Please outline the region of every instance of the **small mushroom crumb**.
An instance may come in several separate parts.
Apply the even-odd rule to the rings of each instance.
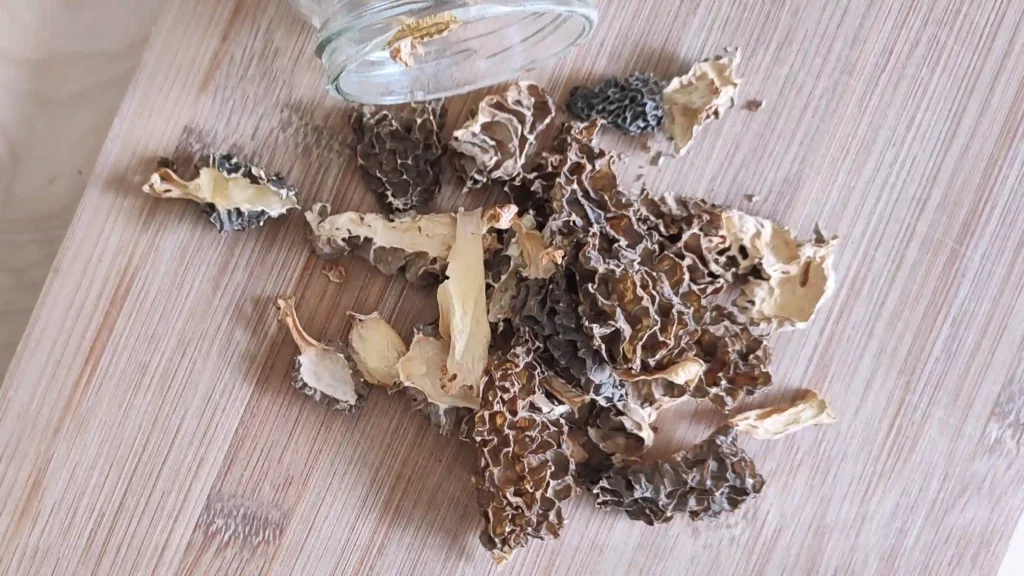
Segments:
[[[682,157],[689,148],[700,129],[710,120],[720,118],[724,112],[735,105],[735,98],[741,81],[735,77],[734,68],[741,56],[737,52],[696,64],[686,75],[674,79],[664,91],[666,114],[665,129],[674,142],[677,154]]]
[[[394,34],[384,47],[395,61],[408,67],[412,65],[411,55],[413,51],[422,54],[422,45],[427,41],[445,36],[460,26],[461,22],[453,12],[444,12],[404,24]],[[409,58],[408,64],[402,60]],[[396,52],[398,47],[405,47],[400,49]]]
[[[751,194],[745,194],[743,197],[744,201],[751,204],[759,202],[761,198],[759,195]]]
[[[422,41],[414,38],[406,38],[399,41],[389,49],[389,56],[396,62],[407,68],[413,67],[415,63],[415,57],[418,55],[423,55]]]
[[[347,275],[347,271],[343,266],[339,264],[325,263],[321,268],[321,273],[325,275],[331,283],[342,284],[345,282]]]
[[[202,205],[210,220],[220,232],[241,231],[263,225],[267,220],[284,215],[290,210],[299,208],[296,189],[286,184],[281,174],[269,174],[260,168],[245,163],[228,154],[216,155],[211,153],[197,164],[198,174],[193,180],[185,180],[177,172],[173,162],[165,158],[142,189],[146,193],[159,199],[188,199]]]
[[[750,112],[756,112],[762,109],[765,104],[764,101],[757,99],[749,99],[744,103],[743,108],[744,110]]]
[[[650,165],[654,167],[660,167],[664,164],[665,160],[665,154],[660,151],[654,151],[651,155]]]
[[[744,412],[730,419],[729,424],[741,432],[762,440],[773,440],[811,426],[831,424],[837,420],[825,401],[816,392],[808,391],[802,399],[792,403],[769,408]]]
[[[367,385],[349,357],[343,347],[324,344],[312,338],[303,330],[297,318],[294,297],[278,298],[276,305],[280,312],[278,320],[287,326],[292,337],[299,349],[299,353],[294,358],[292,381],[294,387],[312,398],[317,402],[347,413],[355,412],[364,404],[368,394]]]

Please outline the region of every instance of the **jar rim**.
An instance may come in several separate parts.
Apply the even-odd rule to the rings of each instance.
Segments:
[[[316,53],[325,65],[330,93],[348,100],[369,104],[392,104],[448,97],[513,79],[523,71],[538,67],[560,57],[589,37],[596,25],[598,13],[591,0],[470,0],[430,2],[384,2],[356,14],[343,14],[344,20],[337,25],[323,25]],[[425,60],[406,67],[391,59],[384,48],[404,23],[439,15],[449,16],[462,25],[449,34],[427,42]]]

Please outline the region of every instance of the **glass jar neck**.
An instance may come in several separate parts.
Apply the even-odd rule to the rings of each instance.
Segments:
[[[513,78],[526,68],[536,67],[562,54],[585,39],[596,25],[597,11],[590,0],[317,0],[294,0],[312,5],[300,8],[311,22],[318,27],[319,39],[315,52],[325,66],[330,91],[335,95],[358,102],[385,104],[434,99],[464,92]],[[386,48],[400,30],[432,17],[452,22],[451,29],[418,44],[411,64],[394,60]]]

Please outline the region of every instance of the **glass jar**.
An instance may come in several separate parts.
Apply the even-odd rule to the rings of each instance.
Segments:
[[[329,91],[350,101],[372,104],[390,104],[427,100],[458,94],[511,79],[521,72],[556,58],[588,37],[596,25],[597,11],[592,0],[290,0],[294,6],[319,32],[315,53],[325,66]],[[425,29],[430,22],[447,23],[419,36],[411,51],[412,62],[402,63],[393,50],[396,40]]]

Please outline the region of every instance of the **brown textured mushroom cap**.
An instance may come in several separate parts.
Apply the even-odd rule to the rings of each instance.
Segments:
[[[478,505],[485,524],[480,536],[481,542],[498,564],[506,561],[516,549],[523,547],[532,539],[550,539],[559,537],[565,521],[561,505],[577,491],[573,480],[574,464],[570,451],[565,420],[548,413],[543,406],[540,384],[544,371],[534,358],[538,346],[526,333],[521,333],[510,346],[494,354],[483,390],[481,408],[465,425],[463,436],[476,444],[479,456],[479,468],[474,477]]]
[[[447,148],[441,138],[447,119],[447,109],[442,100],[433,102],[412,104],[397,111],[388,110],[377,112],[371,108],[364,108],[353,112],[350,123],[356,139],[356,159],[368,188],[393,212],[401,213],[417,209],[430,203],[440,191],[444,156]]]
[[[296,189],[286,183],[280,174],[269,174],[260,168],[245,163],[228,154],[210,154],[197,163],[198,174],[194,180],[186,181],[176,172],[174,164],[168,160],[161,160],[160,165],[142,189],[146,193],[159,199],[186,199],[199,203],[220,232],[242,231],[263,225],[267,220],[281,216],[290,210],[299,208]]]
[[[757,471],[753,461],[738,447],[736,429],[723,426],[701,443],[666,460],[620,466],[608,473],[594,490],[599,508],[622,508],[631,519],[652,525],[671,521],[676,514],[684,513],[692,520],[719,517],[722,513],[736,510],[744,503],[760,493],[764,485],[764,479]]]

